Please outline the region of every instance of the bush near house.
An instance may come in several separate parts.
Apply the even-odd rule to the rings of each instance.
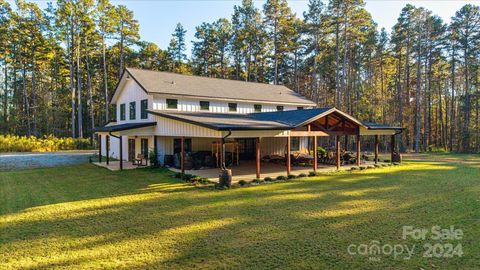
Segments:
[[[47,152],[63,150],[79,150],[92,149],[89,139],[65,138],[58,138],[51,135],[45,137],[39,138],[32,136],[28,137],[26,136],[0,135],[0,152]]]

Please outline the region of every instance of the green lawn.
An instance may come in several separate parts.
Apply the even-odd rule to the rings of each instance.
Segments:
[[[195,188],[172,178],[170,173],[164,170],[141,169],[121,172],[111,172],[89,164],[85,165],[0,173],[0,269],[90,269],[191,268],[214,269],[222,268],[281,269],[300,268],[313,269],[469,269],[480,268],[480,157],[471,155],[436,155],[405,163],[401,166],[350,173],[341,173],[287,182],[221,191]],[[430,229],[434,224],[446,229],[453,225],[465,233],[461,240],[439,241],[442,243],[462,244],[464,256],[449,258],[423,258],[424,244],[438,241],[402,239],[403,225]],[[383,244],[397,244],[416,245],[415,253],[409,261],[384,254],[373,258],[359,255],[350,255],[346,249],[351,245],[369,244],[375,240]]]

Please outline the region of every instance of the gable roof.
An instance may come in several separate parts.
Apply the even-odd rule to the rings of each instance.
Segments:
[[[367,128],[361,122],[349,115],[335,108],[318,108],[314,109],[294,110],[283,111],[267,112],[245,114],[227,113],[197,112],[188,112],[164,110],[149,110],[148,112],[152,114],[209,128],[217,130],[290,130],[304,125],[308,123],[332,113],[338,113],[358,125]]]
[[[130,75],[140,86],[143,90],[149,94],[159,94],[176,95],[197,98],[208,98],[223,99],[256,102],[254,101],[269,102],[279,104],[287,104],[309,106],[317,106],[314,102],[282,85],[276,85],[241,81],[225,79],[212,78],[172,73],[138,69],[134,68],[126,68],[120,80],[122,80],[125,74]],[[120,82],[116,88],[112,100],[118,90]]]

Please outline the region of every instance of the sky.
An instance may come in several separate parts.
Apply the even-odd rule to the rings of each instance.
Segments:
[[[230,19],[233,12],[233,5],[241,5],[241,0],[110,0],[113,5],[125,5],[130,9],[134,11],[135,17],[139,22],[141,39],[147,41],[156,43],[161,48],[165,49],[167,48],[176,24],[180,22],[187,31],[187,53],[189,56],[191,49],[191,42],[194,38],[195,27],[199,25],[203,22],[212,22],[222,17]],[[374,20],[378,25],[379,29],[383,27],[389,32],[392,27],[395,23],[403,7],[408,3],[418,6],[422,6],[432,11],[433,13],[442,17],[445,22],[450,22],[450,18],[464,5],[468,3],[480,5],[480,0],[475,0],[471,1],[441,0],[434,1],[428,0],[405,1],[403,0],[366,0],[366,10],[370,12]],[[303,12],[307,9],[308,0],[289,0],[288,3],[292,10],[298,17],[302,17]],[[265,0],[257,0],[253,3],[259,8],[262,9]],[[42,8],[46,6],[47,1],[41,0],[36,0]]]

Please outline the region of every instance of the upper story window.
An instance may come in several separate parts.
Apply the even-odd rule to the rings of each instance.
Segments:
[[[120,120],[126,120],[126,105],[123,103],[124,104],[120,104]]]
[[[176,99],[166,99],[167,107],[169,109],[177,109],[178,107],[178,100]]]
[[[200,109],[203,110],[207,110],[207,111],[209,110],[210,102],[208,101],[200,101]]]
[[[147,108],[148,110],[148,100],[146,99],[142,100],[141,101],[141,119],[147,119],[148,117]]]
[[[284,110],[284,106],[277,106],[277,111],[283,111]]]
[[[136,102],[134,101],[132,102],[130,102],[129,111],[129,117],[130,115],[129,119],[131,120],[135,120],[136,118]]]
[[[296,110],[303,110],[305,108],[301,106],[296,108],[298,109]]]
[[[228,103],[229,111],[232,112],[236,112],[237,110],[237,103]]]
[[[257,112],[261,112],[262,110],[262,105],[260,104],[254,104],[254,111]]]

